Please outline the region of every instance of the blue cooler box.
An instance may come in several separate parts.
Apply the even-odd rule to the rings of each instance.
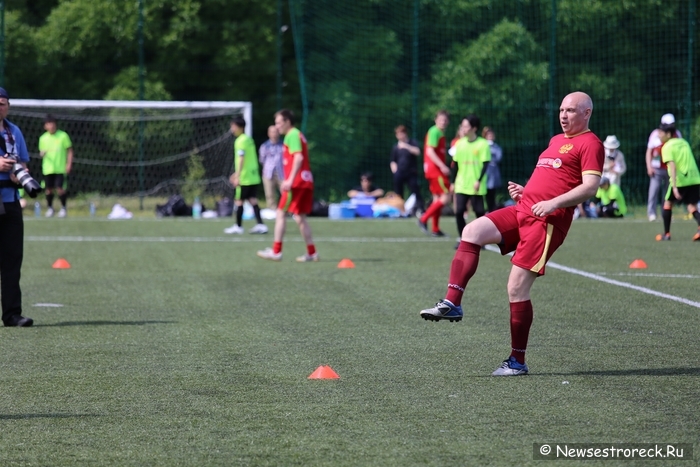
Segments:
[[[352,199],[352,204],[355,208],[355,212],[357,217],[366,217],[370,218],[373,217],[373,213],[372,206],[376,200],[371,197],[357,197]]]
[[[345,220],[350,219],[354,219],[356,211],[355,207],[349,203],[342,203],[338,204],[329,204],[329,219],[333,219],[338,220],[342,219]]]

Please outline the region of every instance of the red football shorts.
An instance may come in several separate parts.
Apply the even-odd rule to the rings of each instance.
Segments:
[[[307,215],[311,213],[313,206],[313,189],[303,188],[293,188],[289,191],[282,191],[278,208],[284,211],[292,214]]]
[[[449,193],[450,187],[450,183],[449,178],[442,176],[437,177],[428,179],[430,193],[436,195],[440,195],[444,194]]]
[[[567,236],[560,230],[538,218],[517,211],[514,205],[488,213],[487,216],[495,225],[503,237],[499,247],[503,255],[516,251],[510,262],[516,266],[536,273],[541,276],[545,274],[545,265]]]

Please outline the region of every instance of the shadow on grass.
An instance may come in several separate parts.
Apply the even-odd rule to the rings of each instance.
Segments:
[[[598,370],[574,372],[540,373],[537,373],[532,376],[685,376],[700,376],[700,368],[676,367],[674,368],[664,368],[648,369],[644,368],[621,370]]]
[[[103,415],[93,414],[75,414],[58,413],[54,414],[0,414],[0,420],[14,420],[31,419],[54,418],[60,419],[65,418],[73,418],[96,417],[100,417]]]
[[[174,323],[177,321],[155,320],[133,321],[115,321],[101,320],[99,321],[71,321],[48,324],[43,324],[35,325],[35,327],[52,327],[75,326],[110,326],[114,325],[131,326],[139,326],[153,324],[169,324]]]

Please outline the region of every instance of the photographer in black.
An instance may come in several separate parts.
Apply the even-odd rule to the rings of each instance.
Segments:
[[[33,325],[33,320],[22,316],[22,301],[20,285],[21,268],[23,259],[23,245],[24,235],[22,211],[20,206],[17,179],[13,173],[19,168],[14,165],[19,163],[25,170],[29,156],[24,138],[19,128],[6,120],[9,110],[9,96],[5,89],[0,88],[0,137],[2,137],[6,151],[0,154],[0,195],[2,199],[0,206],[0,289],[2,309],[2,321],[5,326],[24,327]]]

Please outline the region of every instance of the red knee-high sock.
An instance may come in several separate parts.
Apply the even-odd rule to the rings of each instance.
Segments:
[[[436,210],[438,213],[442,209],[443,205],[439,200],[432,203],[431,204],[421,217],[420,220],[423,223],[427,223],[428,219],[434,217]]]
[[[529,335],[529,331],[533,320],[533,309],[531,300],[519,302],[510,302],[510,319],[511,341],[512,348],[511,355],[522,365],[525,361],[525,354]]]
[[[476,271],[478,266],[481,246],[470,242],[461,241],[452,262],[446,296],[445,298],[455,305],[461,305],[462,297],[467,284]]]
[[[439,230],[439,221],[444,204],[438,201],[439,206],[435,211],[432,217],[433,220],[432,229],[433,232],[438,232]]]

